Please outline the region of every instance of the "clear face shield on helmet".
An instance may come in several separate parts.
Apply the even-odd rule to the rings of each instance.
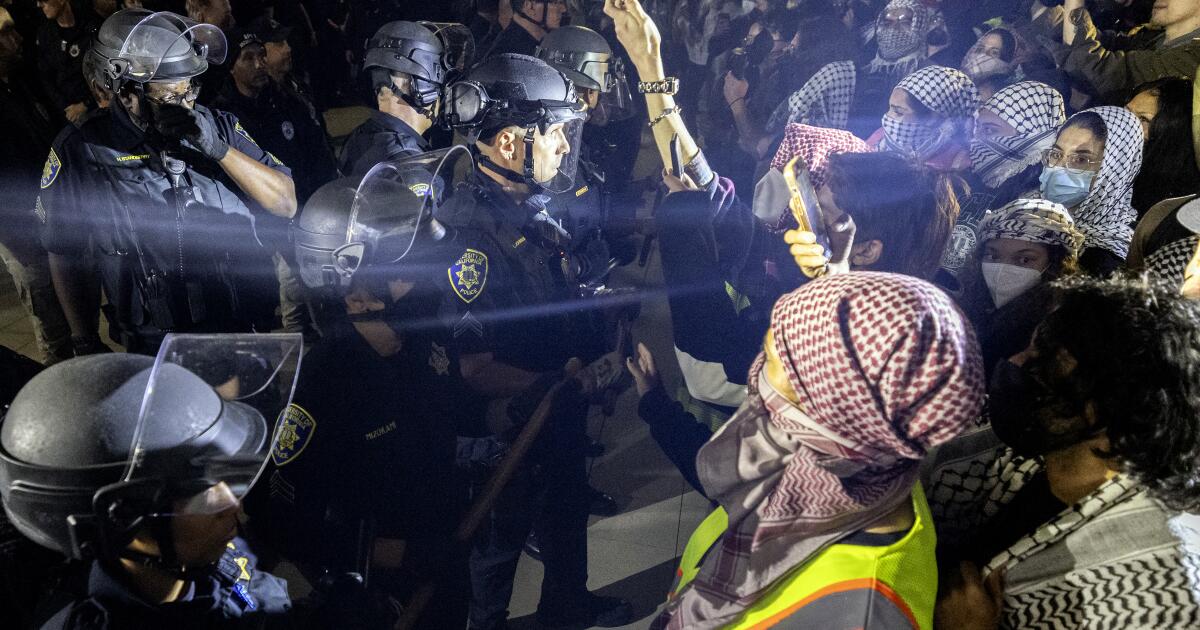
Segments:
[[[196,22],[169,12],[158,12],[146,16],[137,23],[125,39],[117,59],[112,62],[124,66],[121,70],[122,79],[142,84],[150,82],[176,82],[199,75],[212,65],[219,65],[225,61],[228,50],[227,42],[221,30],[216,26]]]
[[[446,70],[446,83],[452,82],[465,73],[475,60],[475,43],[474,38],[469,28],[462,24],[456,23],[447,23],[422,21],[418,23],[432,31],[442,44],[444,52],[444,66]]]
[[[287,414],[300,366],[303,342],[300,334],[168,334],[152,366],[133,438],[132,455],[118,492],[125,494],[140,486],[158,493],[155,497],[158,511],[144,516],[210,515],[236,508],[264,469],[272,449],[301,449],[311,430],[289,424]]]
[[[363,265],[388,265],[399,263],[412,252],[422,231],[434,229],[430,222],[436,208],[444,204],[457,188],[456,183],[467,180],[474,168],[470,152],[463,146],[449,148],[376,164],[364,177],[356,190],[347,227],[346,244],[334,252],[334,259],[340,273],[350,277]]]

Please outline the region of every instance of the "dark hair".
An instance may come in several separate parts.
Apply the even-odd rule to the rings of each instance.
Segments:
[[[1070,128],[1082,128],[1092,132],[1101,142],[1107,143],[1107,126],[1102,118],[1098,113],[1094,112],[1085,111],[1071,117],[1063,127],[1058,132],[1056,138]]]
[[[1007,28],[1002,27],[998,27],[987,31],[981,38],[994,34],[1000,37],[1002,41],[1001,47],[1000,60],[1007,62],[1012,62],[1016,53],[1017,41],[1012,31]]]
[[[878,240],[883,243],[883,255],[871,269],[905,274],[928,279],[935,274],[959,210],[954,188],[949,178],[935,175],[925,168],[894,154],[884,153],[843,153],[830,156],[827,181],[837,205],[854,218],[857,228],[856,241]]]
[[[1132,204],[1141,216],[1154,204],[1165,199],[1194,193],[1200,191],[1200,172],[1197,168],[1191,128],[1193,91],[1191,80],[1172,78],[1152,82],[1139,87],[1134,93],[1153,92],[1158,99],[1158,111],[1151,123],[1143,155],[1142,167],[1134,181]]]
[[[1102,280],[1080,276],[1054,283],[1059,293],[1058,306],[1042,323],[1034,340],[1041,351],[1067,350],[1078,365],[1067,378],[1095,405],[1098,425],[1106,430],[1110,448],[1096,455],[1119,460],[1126,472],[1137,477],[1153,496],[1172,509],[1191,510],[1200,505],[1200,326],[1200,302],[1183,297],[1176,286],[1149,277],[1118,276]]]

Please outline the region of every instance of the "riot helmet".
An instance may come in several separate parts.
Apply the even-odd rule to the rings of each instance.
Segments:
[[[369,75],[373,92],[377,93],[382,86],[390,89],[410,106],[429,116],[451,67],[442,40],[428,28],[418,23],[403,21],[392,21],[380,27],[367,43],[362,69]],[[409,84],[403,89],[393,82],[393,73],[400,73],[408,77]]]
[[[367,269],[410,264],[419,257],[422,242],[440,239],[445,230],[433,217],[435,210],[446,202],[453,187],[450,181],[467,177],[473,168],[469,151],[458,146],[377,164],[362,178],[342,178],[326,184],[317,190],[305,205],[292,232],[300,275],[305,285],[330,297],[348,293],[357,276],[361,278]]]
[[[547,33],[536,50],[536,56],[565,74],[574,84],[578,92],[589,90],[597,93],[597,103],[587,103],[598,110],[602,110],[604,120],[618,120],[632,115],[632,100],[624,72],[624,65],[620,58],[613,55],[610,45],[599,33],[582,26],[565,26]]]
[[[129,559],[179,574],[196,567],[177,553],[170,522],[174,516],[213,514],[234,509],[262,471],[279,434],[274,423],[290,402],[302,350],[300,334],[268,335],[169,335],[156,358],[120,353],[86,356],[59,363],[38,374],[18,393],[0,427],[0,496],[9,519],[20,532],[39,544],[77,559]],[[138,533],[148,533],[158,544],[161,556],[149,556],[128,547]]]
[[[126,9],[114,13],[103,22],[87,54],[89,59],[86,67],[95,68],[96,76],[92,77],[98,84],[115,93],[130,83],[138,87],[150,82],[177,82],[193,78],[203,73],[212,65],[220,65],[227,55],[227,44],[221,29],[209,24],[202,24],[170,12],[154,12],[142,9]]]
[[[574,178],[585,110],[570,79],[564,74],[536,57],[511,53],[506,53],[489,58],[469,71],[464,79],[449,86],[443,103],[446,124],[465,135],[471,145],[480,139],[489,140],[505,128],[514,126],[523,130],[524,159],[522,173],[498,165],[485,155],[477,155],[480,164],[513,182],[527,185],[535,192],[563,192],[571,188]],[[570,152],[562,156],[555,174],[546,179],[536,176],[533,146],[537,133],[547,134],[560,123]]]

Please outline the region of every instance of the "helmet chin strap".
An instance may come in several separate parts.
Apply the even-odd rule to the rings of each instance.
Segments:
[[[533,151],[534,134],[537,128],[535,124],[526,128],[523,140],[525,151],[523,167],[524,174],[519,173],[497,164],[486,155],[480,154],[478,158],[481,164],[511,182],[528,186],[532,194],[542,194],[546,192],[546,187],[535,179]]]
[[[134,562],[143,567],[149,568],[166,573],[178,579],[188,580],[212,570],[216,563],[209,564],[198,567],[189,567],[181,564],[178,560],[170,525],[170,519],[162,518],[151,518],[148,528],[159,549],[161,555],[153,555],[127,548],[123,549],[117,554],[118,558]]]

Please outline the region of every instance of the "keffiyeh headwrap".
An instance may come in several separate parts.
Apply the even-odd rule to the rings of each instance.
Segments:
[[[1001,75],[1006,76],[1012,74],[1016,68],[1016,64],[1013,59],[1015,55],[1015,36],[1010,30],[1003,28],[994,28],[985,33],[965,55],[960,67],[965,72],[976,82],[992,77]],[[1001,33],[1007,34],[1013,45],[1011,46],[1014,50],[1009,50],[1008,59],[984,53],[982,39],[988,36],[995,34],[1002,37]]]
[[[1077,254],[1083,238],[1074,226],[1074,222],[1068,211],[1061,204],[1043,199],[1016,199],[997,210],[986,214],[980,225],[980,241],[984,242],[998,238],[1002,238],[1062,247],[1072,254]]]
[[[992,112],[1015,129],[1016,135],[985,138],[979,135],[971,141],[970,150],[972,169],[989,188],[996,188],[1015,175],[1040,161],[1045,150],[1053,146],[1057,130],[1066,122],[1063,96],[1056,90],[1042,82],[1024,81],[1006,87],[995,93],[980,109]]]
[[[802,124],[790,124],[786,127],[784,137],[771,163],[772,169],[781,170],[793,157],[800,156],[807,165],[813,187],[818,190],[826,181],[829,156],[840,153],[862,153],[871,152],[871,148],[862,140],[847,131],[824,128]]]
[[[950,142],[967,136],[979,103],[978,91],[968,76],[960,70],[942,66],[927,66],[905,77],[896,87],[902,89],[918,102],[942,118],[941,122],[915,122],[898,120],[885,114],[881,120],[884,133],[881,149],[896,152],[920,159],[928,158]]]
[[[818,279],[779,299],[772,314],[771,332],[787,378],[799,397],[798,405],[788,401],[764,379],[762,354],[749,372],[747,401],[699,452],[696,468],[707,493],[729,513],[729,529],[708,554],[695,579],[669,603],[660,621],[672,628],[721,628],[750,606],[776,582],[824,548],[876,521],[910,497],[920,461],[929,449],[954,437],[979,415],[984,395],[982,362],[973,332],[951,299],[933,285],[912,277],[885,273],[855,272]]]
[[[1144,138],[1140,123],[1135,115],[1122,107],[1102,106],[1080,112],[1067,121],[1067,127],[1075,117],[1089,112],[1098,114],[1106,125],[1107,133],[1101,166],[1088,197],[1073,210],[1072,214],[1078,228],[1085,236],[1084,247],[1096,247],[1105,249],[1124,259],[1127,255],[1137,214],[1131,203],[1133,181],[1141,168]]]
[[[798,90],[790,95],[787,101],[787,123],[799,123],[819,127],[838,129],[847,129],[852,102],[856,90],[857,70],[852,61],[838,61],[823,66]],[[772,115],[772,123],[776,122]]]
[[[875,38],[877,46],[877,54],[868,66],[867,71],[871,73],[883,73],[895,75],[907,74],[915,70],[928,55],[927,38],[931,30],[941,22],[941,12],[917,0],[891,0],[879,14],[875,23]],[[910,9],[913,15],[911,25],[892,25],[885,22],[885,16],[888,12],[902,9]]]

